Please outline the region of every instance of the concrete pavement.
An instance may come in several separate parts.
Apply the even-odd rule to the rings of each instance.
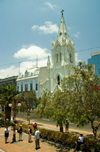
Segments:
[[[34,151],[43,152],[72,152],[73,150],[74,149],[70,149],[67,147],[63,147],[58,144],[52,143],[49,141],[45,141],[47,140],[40,139],[40,149],[36,150],[35,147],[35,140],[33,135],[32,137],[32,141],[34,142],[28,143],[28,134],[23,133],[23,141],[18,141],[18,137],[19,137],[18,133],[16,133],[16,142],[12,143],[13,132],[11,130],[9,136],[8,141],[10,142],[6,144],[5,145],[4,132],[4,128],[0,128],[0,152],[36,152]]]
[[[40,140],[40,149],[36,150],[35,147],[35,140],[33,135],[32,138],[33,143],[32,141],[32,143],[28,143],[28,134],[24,133],[23,134],[23,141],[18,141],[19,134],[16,131],[16,142],[12,143],[13,132],[12,132],[10,128],[10,130],[9,141],[8,139],[9,143],[5,144],[4,133],[4,128],[0,128],[0,152],[23,152],[21,151],[26,152],[32,152],[36,151],[41,152],[73,152],[74,149],[71,148],[67,145],[64,146],[58,143],[55,143],[47,140],[41,139]],[[60,130],[58,129],[60,128],[55,126],[55,127],[51,125],[43,124],[37,122],[38,126],[41,127],[50,129],[55,130]],[[71,132],[77,134],[83,133],[84,136],[89,135],[93,135],[87,132],[81,132],[77,130],[71,130],[70,128],[69,132]],[[17,118],[17,121],[20,121],[22,123],[27,123],[25,124],[29,123],[23,119]],[[31,123],[35,123],[33,122],[31,121]]]

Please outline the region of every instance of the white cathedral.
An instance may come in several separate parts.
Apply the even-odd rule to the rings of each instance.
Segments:
[[[72,74],[73,72],[72,67],[75,66],[75,52],[73,39],[71,42],[69,35],[68,36],[66,25],[64,20],[63,11],[62,14],[59,28],[57,37],[57,41],[53,40],[52,44],[51,55],[51,61],[48,55],[47,64],[47,66],[43,67],[37,67],[26,70],[25,73],[19,75],[17,79],[17,87],[20,92],[24,91],[28,92],[26,91],[36,90],[36,93],[37,97],[41,97],[44,90],[45,89],[49,90],[51,93],[55,93],[58,89],[61,89],[61,81],[63,78],[68,76]]]

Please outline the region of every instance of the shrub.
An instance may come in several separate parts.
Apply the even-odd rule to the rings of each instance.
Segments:
[[[47,134],[48,141],[49,140],[51,139],[51,135],[53,131],[49,130],[48,130],[46,134]]]
[[[55,140],[55,138],[56,132],[54,131],[52,131],[50,137],[51,140]]]
[[[96,145],[96,141],[92,139],[86,138],[84,138],[84,145],[87,147],[95,147]]]
[[[58,132],[54,131],[53,138],[55,142],[59,141],[59,138],[60,132]]]
[[[4,114],[2,113],[0,113],[0,118],[4,117]]]
[[[100,150],[100,144],[97,144],[96,149],[99,150]]]
[[[66,143],[72,145],[76,142],[74,141],[77,141],[78,136],[77,135],[73,135],[60,132],[51,130],[38,127],[38,128],[40,132],[40,136],[41,134],[42,138],[46,138],[50,140],[54,140],[55,142],[59,141],[63,143],[64,145]],[[86,138],[84,138],[84,143],[85,147],[92,148],[92,147],[96,147],[96,141],[92,139]],[[22,124],[23,131],[28,132],[28,125],[26,124]],[[19,128],[20,124],[19,122],[16,126],[17,130]],[[100,146],[100,145],[98,145],[98,150]],[[33,126],[32,129],[34,132]]]
[[[47,130],[45,129],[41,129],[41,134],[42,138],[46,138],[48,136],[46,134]]]
[[[59,141],[63,143],[64,145],[66,142],[67,136],[68,135],[64,133],[60,133],[59,136]]]

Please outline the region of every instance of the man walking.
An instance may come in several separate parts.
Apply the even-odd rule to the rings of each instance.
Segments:
[[[39,142],[40,136],[40,132],[37,128],[36,126],[35,131],[35,145],[36,149],[40,148],[40,143]]]

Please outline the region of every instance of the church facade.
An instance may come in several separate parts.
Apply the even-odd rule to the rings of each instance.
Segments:
[[[40,97],[42,94],[44,89],[46,89],[53,93],[54,93],[59,89],[61,89],[61,81],[63,78],[68,76],[72,74],[73,72],[72,67],[75,66],[75,56],[74,41],[70,39],[69,34],[68,36],[66,25],[64,19],[63,12],[62,14],[60,24],[56,41],[54,40],[52,41],[51,56],[51,60],[49,56],[48,57],[47,62],[47,66],[43,67],[37,67],[26,70],[24,74],[20,74],[17,79],[17,87],[20,92],[25,91],[36,90],[37,97]]]

